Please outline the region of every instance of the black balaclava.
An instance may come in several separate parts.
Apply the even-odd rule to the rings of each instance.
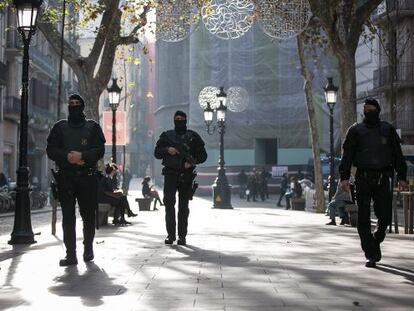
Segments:
[[[363,122],[371,126],[377,125],[380,121],[379,115],[381,110],[380,106],[377,100],[372,98],[369,98],[365,100],[365,105],[371,105],[376,107],[376,111],[364,112],[364,118]]]
[[[186,127],[187,119],[187,115],[182,111],[179,110],[175,112],[174,117],[174,123],[175,127],[174,130],[179,134],[184,134],[187,130],[187,125]],[[185,118],[185,120],[175,120],[176,116],[181,116]]]
[[[70,95],[69,100],[79,100],[82,104],[78,106],[73,106],[69,105],[68,108],[69,115],[68,116],[68,122],[73,125],[82,125],[85,121],[86,118],[83,112],[84,110],[85,104],[83,98],[78,94],[74,94]]]

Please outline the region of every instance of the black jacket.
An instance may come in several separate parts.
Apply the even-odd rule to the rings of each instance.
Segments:
[[[99,124],[92,120],[87,120],[82,126],[71,126],[67,120],[60,120],[52,128],[47,139],[47,146],[46,150],[48,156],[51,160],[55,161],[59,168],[65,170],[77,170],[87,168],[95,168],[97,161],[103,157],[105,152],[105,139],[101,128]],[[81,167],[71,164],[67,161],[67,155],[72,150],[77,151],[82,153],[82,160],[86,163]]]
[[[352,125],[348,130],[343,146],[343,153],[339,169],[341,180],[349,180],[351,167],[353,165],[362,170],[389,171],[395,170],[399,180],[406,180],[407,166],[403,157],[400,145],[401,141],[394,127],[386,122],[382,121],[377,124],[372,126],[365,123],[360,123]]]
[[[172,129],[161,134],[154,151],[154,156],[158,159],[162,159],[162,163],[164,166],[163,174],[185,172],[184,165],[185,162],[192,162],[193,167],[186,171],[192,172],[195,166],[196,165],[205,162],[207,158],[207,153],[205,149],[205,144],[201,137],[196,132],[188,129],[185,134],[179,135]],[[180,154],[172,156],[168,152],[168,147],[174,147],[180,151]],[[186,153],[190,158],[186,157]]]

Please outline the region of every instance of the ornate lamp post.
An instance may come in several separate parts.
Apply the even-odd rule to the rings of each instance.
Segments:
[[[212,135],[217,128],[220,135],[220,157],[218,163],[219,164],[218,171],[218,176],[213,185],[213,208],[232,209],[231,200],[231,187],[228,182],[225,171],[224,164],[225,166],[224,155],[224,138],[226,123],[226,116],[227,110],[226,103],[227,95],[224,91],[224,87],[220,87],[220,91],[217,95],[220,105],[214,111],[211,107],[209,102],[204,110],[204,118],[207,129],[207,133]],[[215,111],[217,116],[217,127],[212,125]]]
[[[335,177],[334,166],[334,144],[333,121],[333,111],[337,101],[337,97],[338,87],[333,84],[333,78],[329,76],[327,85],[324,88],[326,102],[329,108],[330,114],[330,177],[329,200],[330,202],[336,190],[333,186]]]
[[[29,62],[29,50],[30,42],[36,30],[36,23],[39,10],[43,0],[13,0],[17,11],[17,16],[18,30],[22,38],[23,44],[23,59],[21,101],[20,130],[19,155],[19,166],[17,173],[16,205],[15,210],[14,227],[9,244],[29,244],[36,243],[32,229],[31,222],[30,207],[28,175],[27,158],[28,116],[28,102]]]
[[[112,82],[112,86],[107,88],[108,93],[109,97],[109,103],[112,110],[112,162],[116,164],[116,112],[119,105],[120,99],[120,94],[122,90],[123,89],[119,87],[117,83],[117,79],[113,77]]]

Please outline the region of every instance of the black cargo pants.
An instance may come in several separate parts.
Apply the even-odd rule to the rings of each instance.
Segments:
[[[164,179],[164,196],[163,200],[165,205],[165,213],[166,229],[169,237],[175,240],[176,234],[176,218],[175,213],[176,193],[178,190],[178,237],[185,238],[187,234],[189,211],[189,192],[192,185],[186,175],[180,174],[165,174]]]
[[[372,258],[379,244],[384,240],[387,227],[389,226],[392,220],[392,193],[389,175],[379,172],[356,171],[356,197],[358,208],[358,223],[357,227],[361,242],[362,249],[365,253],[366,258]],[[371,198],[374,203],[374,213],[378,220],[376,231],[372,235],[371,228]]]
[[[92,249],[95,232],[95,213],[97,209],[98,202],[97,201],[97,179],[95,175],[60,174],[58,185],[59,196],[62,212],[62,217],[63,237],[67,255],[68,257],[72,257],[76,256],[76,215],[75,210],[76,200],[77,200],[83,222],[83,242],[85,249]]]

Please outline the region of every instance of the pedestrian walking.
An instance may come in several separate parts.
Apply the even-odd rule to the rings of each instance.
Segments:
[[[279,199],[277,205],[279,207],[283,206],[281,204],[282,197],[283,198],[284,197],[288,188],[289,182],[287,175],[287,173],[283,173],[281,181],[280,190],[280,194]],[[286,203],[288,206],[287,198],[284,199],[286,199]]]
[[[240,199],[244,199],[246,194],[247,180],[248,178],[243,168],[240,173],[237,176],[237,178],[239,186],[239,195]]]
[[[265,199],[269,199],[268,180],[271,176],[271,174],[270,173],[266,171],[265,167],[263,167],[261,172],[259,173],[260,195],[263,202]]]
[[[365,100],[363,122],[352,125],[348,130],[343,146],[343,153],[339,169],[341,181],[341,186],[345,191],[350,192],[350,173],[352,164],[357,168],[355,179],[356,197],[358,208],[358,222],[357,227],[361,242],[361,246],[367,260],[366,267],[375,267],[377,262],[381,261],[381,251],[380,244],[384,240],[387,227],[391,224],[392,214],[392,194],[394,169],[397,173],[399,188],[407,188],[406,177],[407,167],[402,154],[399,137],[394,127],[390,124],[380,120],[380,106],[377,100],[370,98]],[[372,234],[370,217],[371,211],[371,200],[374,200],[374,212],[378,219],[376,231]]]
[[[69,114],[67,120],[60,120],[52,128],[47,139],[47,153],[49,158],[55,162],[59,170],[57,175],[58,195],[62,211],[63,238],[66,249],[66,257],[59,262],[60,266],[76,265],[78,263],[76,253],[76,224],[75,205],[77,200],[80,209],[80,213],[83,221],[83,241],[84,247],[83,258],[86,263],[94,259],[93,244],[95,232],[95,214],[98,208],[97,195],[98,190],[96,165],[98,160],[103,157],[105,150],[104,144],[105,140],[100,124],[92,120],[87,120],[84,114],[85,103],[82,97],[76,93],[69,97],[68,104]]]
[[[194,131],[187,129],[187,117],[185,113],[181,111],[177,111],[174,115],[174,130],[170,130],[162,133],[156,144],[154,155],[157,159],[162,159],[164,182],[164,201],[166,213],[166,227],[168,235],[165,240],[165,244],[172,244],[176,239],[176,218],[175,213],[176,193],[178,190],[178,234],[179,238],[177,243],[180,245],[186,245],[189,210],[188,204],[196,187],[194,183],[194,179],[196,175],[195,170],[196,165],[205,162],[207,158],[207,154],[205,148],[205,144],[201,137]]]

